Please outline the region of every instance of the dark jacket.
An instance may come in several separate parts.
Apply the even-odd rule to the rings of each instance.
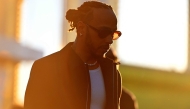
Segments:
[[[68,43],[62,50],[38,60],[34,62],[31,71],[30,76],[25,95],[24,108],[27,109],[89,109],[90,106],[91,94],[90,78],[88,68],[78,56],[71,48],[72,43]],[[121,78],[120,74],[116,69],[116,63],[109,59],[105,58],[101,58],[97,60],[100,64],[103,74],[104,81],[106,93],[106,109],[119,109],[120,98],[122,89],[121,84]]]

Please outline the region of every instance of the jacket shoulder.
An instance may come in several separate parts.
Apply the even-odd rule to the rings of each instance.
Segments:
[[[46,56],[39,59],[34,62],[36,64],[40,64],[42,67],[42,64],[51,64],[58,61],[60,59],[65,59],[63,58],[67,57],[68,53],[69,52],[71,48],[70,47],[72,43],[67,44],[64,48],[61,49],[61,50]]]
[[[56,52],[41,58],[35,61],[34,63],[44,63],[49,62],[47,63],[55,61],[56,59],[59,55],[60,50],[59,52],[58,50],[58,52]]]
[[[59,52],[57,52],[50,55],[44,57],[35,61],[32,66],[29,79],[26,90],[25,94],[24,107],[26,109],[51,109],[51,103],[46,103],[48,102],[52,102],[52,100],[48,98],[52,98],[48,91],[52,92],[50,93],[55,93],[56,90],[51,90],[56,88],[56,80],[55,78],[57,74],[56,71],[56,63],[57,57],[59,54]]]

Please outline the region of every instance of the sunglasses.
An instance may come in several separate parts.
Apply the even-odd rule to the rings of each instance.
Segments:
[[[99,37],[101,38],[105,38],[109,35],[112,34],[112,38],[113,40],[117,40],[121,35],[122,33],[119,31],[112,31],[111,29],[107,28],[97,29],[94,27],[88,24],[85,25],[87,25],[95,31],[97,32]]]

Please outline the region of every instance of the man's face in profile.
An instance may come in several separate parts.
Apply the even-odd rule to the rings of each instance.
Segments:
[[[110,47],[113,42],[112,37],[113,37],[113,33],[116,29],[117,31],[117,19],[113,11],[108,9],[98,8],[99,9],[95,8],[93,10],[93,17],[91,21],[87,24],[87,33],[86,31],[87,39],[87,45],[92,53],[97,56],[103,56],[103,54],[107,52],[110,48]]]

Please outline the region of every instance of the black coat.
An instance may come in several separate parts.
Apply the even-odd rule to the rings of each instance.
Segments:
[[[71,47],[72,43],[69,43],[61,50],[55,53],[35,61],[32,67],[25,95],[24,108],[27,109],[89,109],[90,105],[91,93],[90,79],[89,72],[87,67],[74,51],[73,51]],[[119,109],[120,100],[122,88],[121,82],[121,78],[120,74],[116,68],[116,63],[110,59],[104,58],[100,58],[98,61],[101,67],[103,74],[104,81],[106,93],[106,109]]]

